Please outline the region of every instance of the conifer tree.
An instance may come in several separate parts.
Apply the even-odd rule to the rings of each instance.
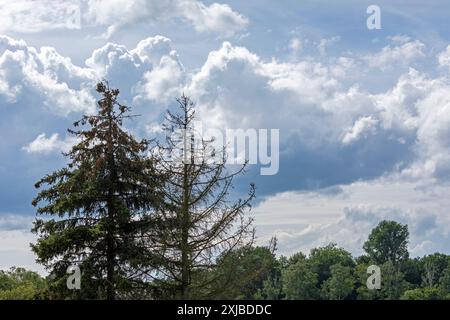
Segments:
[[[109,88],[108,82],[100,82],[95,90],[103,97],[98,101],[98,112],[94,115],[84,115],[81,120],[74,123],[74,130],[68,130],[78,141],[65,156],[69,159],[67,166],[48,175],[36,183],[36,187],[41,189],[32,204],[38,208],[33,230],[39,237],[36,244],[32,245],[33,251],[37,254],[38,262],[48,268],[56,286],[64,289],[67,268],[72,265],[78,265],[82,272],[81,290],[72,297],[83,298],[115,299],[127,297],[127,292],[144,282],[139,276],[140,261],[137,257],[143,256],[144,248],[139,237],[151,227],[144,219],[159,204],[158,187],[162,178],[156,173],[154,160],[148,156],[149,140],[138,141],[123,128],[123,121],[132,117],[130,109],[117,101],[119,90]]]
[[[166,134],[166,141],[159,145],[158,166],[167,178],[164,187],[164,209],[154,214],[155,224],[161,226],[151,230],[156,232],[149,237],[154,254],[159,262],[158,270],[152,274],[156,283],[168,298],[178,298],[187,299],[207,296],[207,287],[214,281],[211,277],[217,259],[225,257],[234,250],[252,244],[254,232],[251,227],[252,219],[244,216],[255,194],[255,185],[251,184],[248,196],[234,201],[230,200],[230,192],[233,187],[233,179],[244,172],[246,163],[233,172],[227,171],[225,147],[220,150],[214,149],[213,141],[201,137],[196,142],[194,131],[195,109],[189,97],[184,95],[177,100],[180,108],[178,113],[167,112],[164,127]]]

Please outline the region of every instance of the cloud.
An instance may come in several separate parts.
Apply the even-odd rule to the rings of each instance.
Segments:
[[[373,67],[379,68],[384,71],[384,70],[391,69],[394,65],[399,64],[408,65],[416,59],[425,57],[424,48],[425,50],[425,44],[418,40],[410,41],[403,37],[403,38],[396,37],[392,40],[394,40],[395,45],[390,45],[383,48],[380,52],[373,54],[367,55],[365,58],[370,66]]]
[[[372,62],[360,57],[343,56],[326,60],[307,58],[293,62],[265,61],[244,47],[238,47],[225,42],[220,49],[211,52],[201,69],[195,73],[185,91],[191,94],[205,123],[220,128],[281,128],[281,173],[273,179],[280,179],[278,186],[292,174],[299,174],[298,179],[304,183],[310,179],[318,180],[309,186],[324,186],[378,177],[384,174],[394,172],[417,179],[430,178],[446,181],[450,178],[450,146],[449,134],[450,80],[448,76],[434,77],[410,67],[397,78],[394,74],[389,75],[393,85],[382,91],[375,92],[365,83],[368,78],[375,82],[378,76],[386,81],[386,75],[361,72],[352,82],[355,65],[362,69],[369,67]],[[408,59],[424,55],[424,44],[404,38],[399,45],[387,47],[373,55],[380,58],[376,62],[388,67],[405,52],[402,62],[408,66]],[[301,163],[308,169],[292,172],[294,163]],[[336,71],[336,61],[341,61],[340,70]],[[416,50],[417,55],[405,53]],[[287,170],[284,177],[283,167]]]
[[[202,32],[212,32],[224,37],[229,37],[244,29],[248,23],[248,19],[242,15],[232,10],[230,6],[223,4],[214,3],[207,5],[200,1],[194,0],[171,0],[157,1],[153,0],[149,1],[139,0],[89,0],[87,17],[89,21],[93,21],[96,25],[103,25],[108,27],[105,37],[109,37],[120,28],[131,25],[150,21],[157,22],[180,19],[187,21],[192,24],[197,31]]]
[[[248,23],[248,19],[244,16],[232,10],[232,8],[225,4],[212,3],[211,5],[207,6],[201,2],[197,1],[189,1],[180,1],[179,9],[194,26],[196,30],[201,32],[210,31],[218,33],[225,37],[229,37],[244,29]]]
[[[446,67],[450,68],[450,45],[448,45],[445,51],[441,52],[438,56],[438,61],[440,65]]]
[[[79,119],[80,113],[87,114],[94,112],[96,96],[93,85],[102,78],[108,79],[112,87],[120,88],[122,102],[143,110],[144,117],[139,118],[141,127],[145,128],[149,121],[154,121],[168,103],[181,93],[186,77],[186,72],[168,38],[160,36],[150,37],[139,42],[135,48],[128,49],[127,47],[113,43],[107,43],[102,47],[93,51],[92,55],[86,61],[85,66],[78,66],[72,63],[70,59],[59,54],[54,48],[48,47],[35,48],[27,45],[25,41],[15,39],[5,36],[0,36],[0,101],[10,117],[20,118],[21,123],[27,123],[29,118],[35,118],[44,112],[48,114],[47,118],[52,116]],[[61,138],[56,133],[47,137],[42,131],[47,129],[33,124],[35,140],[29,143],[29,136],[23,149],[30,154],[42,153],[46,154],[67,151],[76,141],[72,138]],[[12,150],[1,150],[6,153]],[[25,127],[20,129],[26,131]]]
[[[151,101],[164,105],[170,100],[172,100],[181,93],[186,73],[177,53],[172,47],[172,43],[170,39],[162,36],[155,36],[140,41],[134,49],[128,49],[127,47],[113,43],[108,43],[93,52],[90,58],[86,59],[86,65],[96,72],[100,78],[109,79],[111,85],[120,88],[122,94],[122,98],[135,105]]]
[[[62,29],[80,29],[80,6],[71,1],[33,0],[17,0],[15,1],[2,1],[0,4],[0,32],[8,32],[33,33],[49,30]]]
[[[326,55],[326,49],[340,40],[340,37],[338,36],[334,36],[334,37],[327,39],[328,38],[321,39],[317,47],[321,55]]]
[[[185,69],[169,38],[161,36],[150,37],[141,41],[133,48],[110,42],[95,50],[83,66],[74,65],[70,59],[59,54],[54,48],[43,47],[38,50],[22,41],[3,36],[0,39],[0,97],[6,105],[23,105],[31,102],[36,107],[57,115],[67,116],[73,113],[88,113],[93,111],[95,103],[93,85],[97,79],[105,78],[110,80],[112,86],[120,88],[123,101],[135,107],[144,115],[137,125],[145,132],[149,123],[155,122],[170,102],[183,91],[191,95],[204,122],[218,128],[281,128],[281,168],[274,186],[286,188],[322,187],[376,177],[392,172],[418,179],[428,177],[445,180],[450,179],[450,147],[448,138],[450,89],[448,76],[430,77],[426,73],[410,68],[398,78],[391,74],[393,86],[381,92],[373,92],[365,84],[367,78],[376,79],[377,75],[355,72],[355,68],[364,68],[365,56],[310,57],[288,62],[273,60],[267,62],[246,48],[226,42],[217,50],[210,52],[201,69],[192,71]],[[59,151],[64,149],[66,141],[54,135],[47,137],[41,134],[36,140],[25,147],[30,153]],[[297,171],[299,184],[290,186],[282,183],[290,173],[282,168],[291,168],[293,163],[302,163],[308,170]],[[405,38],[389,47],[395,52],[401,48],[423,47],[418,42]],[[387,55],[385,48],[373,55],[380,56]]]
[[[29,231],[31,228],[32,224],[32,220],[33,219],[28,216],[18,215],[16,215],[1,213],[0,216],[0,232],[5,231],[25,231],[23,230]]]
[[[269,238],[276,235],[279,239],[280,254],[291,254],[297,251],[307,252],[312,248],[334,242],[350,251],[356,255],[363,254],[362,246],[372,228],[384,219],[397,221],[404,224],[408,224],[411,237],[409,249],[413,255],[422,255],[428,252],[439,251],[448,252],[449,219],[447,211],[450,202],[446,196],[448,192],[448,187],[429,185],[425,181],[421,188],[415,183],[388,178],[384,178],[372,181],[360,182],[340,186],[342,192],[334,194],[313,191],[307,192],[286,192],[270,196],[252,210],[260,243],[267,242]]]
[[[44,268],[36,264],[34,255],[30,249],[30,243],[35,242],[37,238],[30,231],[34,218],[29,216],[12,214],[0,213],[0,270],[6,270],[13,266],[19,266],[45,274]]]
[[[90,70],[73,65],[70,60],[58,54],[54,48],[44,47],[39,50],[29,46],[23,41],[19,41],[6,36],[0,36],[0,101],[2,97],[7,103],[18,103],[21,98],[29,98],[35,105],[41,102],[48,110],[59,114],[66,115],[72,112],[92,112],[95,105],[89,89],[84,84],[91,86],[96,75]]]
[[[292,53],[293,57],[297,57],[300,53],[302,49],[302,44],[301,40],[297,37],[295,37],[290,40],[289,47]]]
[[[157,35],[140,41],[134,49],[111,42],[94,51],[84,66],[77,66],[52,48],[44,47],[38,50],[21,41],[6,37],[0,37],[0,98],[8,105],[23,105],[25,100],[52,113],[66,116],[75,112],[92,112],[95,100],[92,88],[97,79],[105,78],[110,80],[112,86],[119,88],[126,103],[136,107],[144,115],[138,125],[144,132],[148,124],[155,122],[173,98],[184,91],[196,101],[199,114],[206,124],[219,128],[281,128],[281,156],[280,173],[275,179],[273,186],[280,188],[315,188],[373,178],[393,172],[416,179],[431,177],[445,181],[450,177],[450,147],[448,138],[450,89],[449,76],[433,77],[411,67],[398,77],[390,75],[393,85],[380,92],[373,92],[365,80],[375,81],[379,75],[354,71],[370,65],[365,56],[309,57],[293,61],[264,60],[246,48],[226,42],[217,50],[210,52],[200,70],[186,70],[170,39]],[[41,136],[35,141],[41,150],[62,150],[60,139],[53,136]],[[388,47],[394,52],[416,48],[425,53],[422,43],[405,38]],[[297,181],[289,185],[283,182],[292,174],[297,175]],[[387,56],[386,47],[374,56]],[[393,61],[382,58],[387,65]],[[28,144],[28,150],[33,150],[33,144]]]
[[[349,144],[358,139],[362,136],[360,135],[369,134],[374,134],[375,132],[375,127],[379,120],[375,119],[374,119],[370,116],[366,117],[363,117],[357,120],[354,124],[352,128],[350,128],[348,132],[346,132],[342,140],[343,144]]]
[[[80,29],[86,26],[106,26],[107,30],[103,35],[108,38],[119,29],[136,24],[151,23],[158,23],[170,21],[175,22],[180,19],[192,25],[197,32],[211,32],[217,34],[221,37],[230,37],[246,28],[248,21],[246,17],[235,11],[227,4],[212,3],[207,5],[197,0],[83,0],[76,2],[64,0],[58,2],[50,0],[19,0],[13,2],[4,0],[0,4],[0,32],[36,33],[51,30],[73,30]]]
[[[4,101],[8,105],[25,105],[29,103],[42,108],[51,113],[66,116],[72,113],[92,113],[95,109],[95,99],[94,84],[102,78],[109,79],[112,85],[121,89],[123,99],[130,103],[144,103],[150,100],[163,104],[177,95],[182,89],[186,74],[183,66],[169,39],[161,36],[150,37],[139,42],[135,48],[129,49],[124,46],[113,43],[107,43],[102,47],[93,51],[92,55],[86,61],[86,66],[78,66],[73,64],[70,59],[61,55],[53,47],[43,47],[39,49],[29,46],[23,40],[16,40],[7,36],[0,36],[0,101]]]
[[[71,148],[77,141],[75,137],[67,137],[62,141],[57,133],[52,134],[48,139],[45,133],[42,133],[33,141],[22,148],[28,153],[44,153],[42,154],[54,153],[55,151],[64,152],[68,152]]]
[[[312,104],[320,101],[337,90],[339,85],[336,79],[332,78],[328,69],[319,62],[301,61],[293,63],[264,62],[255,54],[243,47],[235,47],[226,41],[219,50],[211,52],[200,71],[193,75],[192,80],[186,91],[193,96],[203,116],[207,118],[219,127],[225,127],[229,126],[245,128],[262,128],[267,127],[303,130],[309,130],[311,126],[311,120],[324,116],[324,111]],[[299,118],[300,113],[304,118]],[[290,116],[286,117],[287,112]]]

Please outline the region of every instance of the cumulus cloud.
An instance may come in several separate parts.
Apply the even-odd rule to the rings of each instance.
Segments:
[[[169,39],[161,36],[150,37],[139,42],[135,48],[129,49],[124,46],[113,43],[107,43],[102,47],[93,51],[92,55],[86,61],[86,66],[78,66],[73,64],[70,59],[61,55],[53,47],[43,47],[39,49],[29,46],[23,41],[0,35],[0,97],[7,105],[32,103],[35,108],[41,106],[50,113],[66,116],[72,113],[92,113],[95,109],[95,95],[93,91],[94,84],[102,78],[109,79],[112,85],[121,89],[122,97],[129,103],[140,103],[150,100],[160,103],[164,103],[178,94],[182,89],[186,74],[183,66]]]
[[[264,62],[255,54],[243,47],[235,47],[226,41],[219,50],[210,53],[207,60],[199,72],[194,75],[186,91],[193,96],[203,116],[208,119],[207,123],[212,123],[220,127],[262,128],[267,127],[301,131],[307,131],[311,129],[313,119],[320,122],[319,118],[324,116],[323,121],[328,120],[322,109],[315,104],[324,99],[337,90],[339,86],[338,81],[330,75],[330,71],[319,62],[302,61],[290,63],[280,63],[276,61]]]
[[[314,158],[324,160],[312,162],[318,171],[331,169],[345,173],[345,177],[350,181],[368,177],[368,171],[371,178],[397,170],[405,176],[420,178],[432,177],[446,181],[450,176],[450,148],[448,136],[449,120],[450,79],[446,77],[432,77],[410,66],[399,78],[392,77],[393,86],[382,92],[371,92],[370,87],[362,87],[366,76],[376,80],[376,75],[361,73],[354,83],[344,78],[358,63],[360,68],[370,65],[374,61],[366,61],[364,55],[357,63],[354,58],[343,56],[336,59],[342,62],[339,72],[336,71],[336,60],[322,61],[309,58],[293,62],[265,61],[244,47],[237,47],[225,42],[221,48],[210,53],[201,70],[194,74],[186,90],[194,97],[205,123],[221,128],[235,127],[246,128],[280,128],[282,132],[282,146],[285,160],[289,158],[289,154],[302,154],[303,158]],[[379,65],[389,66],[402,56],[402,64],[425,54],[424,44],[403,37],[395,41],[396,45],[387,47],[374,54]],[[323,185],[335,183],[339,180],[322,181]],[[281,167],[280,178],[284,174]],[[302,176],[303,180],[310,178]]]
[[[66,152],[70,150],[72,146],[77,142],[76,138],[72,137],[67,137],[64,139],[62,141],[57,133],[52,134],[51,136],[47,138],[45,133],[42,133],[34,140],[27,145],[22,148],[29,153],[45,153],[43,154],[53,153],[56,151],[62,152]]]
[[[186,77],[186,72],[170,40],[161,36],[150,37],[139,42],[135,48],[128,49],[127,47],[113,43],[107,43],[102,47],[93,51],[92,55],[86,61],[84,66],[78,66],[72,63],[70,59],[59,54],[54,48],[48,47],[36,48],[28,46],[26,42],[5,36],[0,36],[0,99],[2,107],[9,108],[12,114],[19,112],[25,108],[30,108],[29,116],[38,114],[44,111],[53,115],[69,117],[73,113],[91,113],[95,111],[95,99],[94,84],[102,78],[108,79],[113,87],[121,88],[121,100],[130,105],[146,108],[145,116],[142,120],[156,116],[161,112],[163,107],[181,93]],[[43,133],[23,148],[29,153],[51,153],[65,151],[75,142],[69,138],[61,139],[56,133],[48,137]],[[149,102],[153,104],[154,108],[149,108]],[[27,113],[20,117],[28,117]]]
[[[96,71],[99,77],[110,79],[112,85],[119,87],[127,100],[133,101],[138,104],[144,100],[152,100],[163,104],[181,92],[183,84],[185,80],[185,71],[176,51],[173,50],[171,40],[162,36],[155,36],[140,41],[135,48],[129,49],[122,45],[118,45],[114,43],[109,43],[98,49],[94,50],[93,54],[86,61],[87,66]]]
[[[213,32],[225,37],[231,36],[245,28],[248,22],[247,18],[237,12],[233,11],[231,7],[225,4],[214,3],[207,5],[200,1],[196,0],[166,0],[162,1],[126,0],[88,0],[88,19],[99,25],[105,25],[108,29],[104,36],[109,37],[120,28],[129,25],[150,21],[164,21],[178,19],[182,19],[192,24],[197,31],[202,32]]]
[[[70,60],[58,54],[54,48],[43,47],[39,50],[29,46],[23,41],[19,41],[6,36],[0,36],[0,85],[0,99],[4,98],[8,102],[16,102],[21,98],[33,96],[33,103],[37,104],[42,101],[46,108],[53,112],[66,115],[72,112],[91,112],[95,105],[89,89],[80,84],[91,83],[95,76],[91,70],[78,67],[72,64]]]
[[[415,178],[432,177],[445,180],[450,177],[448,128],[450,120],[448,116],[450,80],[446,77],[434,78],[421,71],[411,68],[394,81],[394,85],[383,92],[373,93],[363,85],[365,78],[373,75],[361,73],[354,82],[348,79],[349,73],[354,74],[355,67],[367,61],[363,58],[343,56],[327,60],[308,58],[286,62],[274,60],[266,61],[247,49],[224,42],[221,48],[211,52],[201,68],[193,73],[185,69],[169,38],[161,36],[150,37],[139,42],[134,49],[110,42],[94,51],[84,66],[74,65],[69,58],[60,55],[54,48],[44,47],[38,50],[22,41],[3,36],[0,39],[0,97],[7,106],[25,101],[42,101],[41,108],[56,114],[67,115],[73,112],[92,112],[96,102],[91,88],[97,79],[105,78],[110,80],[112,85],[121,89],[122,97],[127,103],[143,107],[151,101],[153,108],[145,110],[153,115],[144,117],[143,129],[154,120],[167,104],[184,90],[196,101],[200,116],[208,125],[220,128],[281,128],[281,151],[285,154],[281,165],[280,180],[283,175],[283,167],[294,161],[297,153],[316,167],[304,173],[312,176],[299,176],[300,181],[310,181],[318,171],[335,180],[319,182],[323,186],[377,176],[396,170],[403,175]],[[32,153],[38,145],[43,150],[62,150],[65,141],[54,135],[48,137],[41,135],[25,149]],[[424,44],[403,37],[388,48],[394,52],[416,48],[422,53]],[[339,175],[324,174],[332,169],[343,174]],[[374,56],[387,56],[385,48]],[[387,65],[392,60],[382,58]]]
[[[360,68],[362,63],[371,63],[362,58],[343,56],[328,60],[308,58],[287,62],[274,60],[265,61],[245,47],[239,47],[225,41],[220,49],[211,52],[199,71],[190,72],[184,68],[169,38],[156,36],[142,40],[134,49],[110,42],[94,51],[83,67],[76,66],[67,58],[60,55],[55,49],[46,47],[37,50],[24,42],[5,37],[0,37],[0,97],[8,105],[31,95],[34,101],[43,100],[43,108],[64,115],[74,112],[88,112],[94,105],[92,86],[95,80],[104,77],[121,89],[123,96],[129,103],[145,106],[149,100],[156,107],[146,112],[163,112],[161,107],[184,90],[196,101],[200,116],[209,125],[221,128],[281,128],[283,154],[280,177],[284,176],[282,167],[298,161],[297,155],[301,154],[306,166],[316,166],[300,174],[299,181],[330,179],[318,183],[323,186],[377,176],[397,170],[400,174],[414,178],[432,177],[445,180],[450,177],[448,128],[449,122],[450,80],[445,76],[437,78],[412,68],[393,81],[394,85],[384,91],[375,93],[363,85],[365,78],[373,75],[361,73],[354,82],[348,80],[348,73],[354,73],[355,64]],[[390,56],[395,60],[402,50],[424,52],[423,44],[403,37],[375,55],[389,65],[388,51],[398,52]],[[35,145],[43,150],[61,150],[64,143],[55,135],[48,137],[40,135],[28,148],[31,153]],[[329,169],[343,174],[339,175],[328,174]],[[313,177],[322,170],[323,178]],[[156,119],[144,118],[150,123]]]

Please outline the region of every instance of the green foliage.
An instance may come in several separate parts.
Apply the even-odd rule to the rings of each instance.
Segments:
[[[450,257],[444,254],[436,253],[421,258],[405,259],[400,265],[389,260],[379,266],[381,270],[381,289],[375,290],[368,289],[366,283],[369,276],[367,268],[374,263],[369,256],[363,256],[353,259],[349,253],[333,244],[311,250],[309,257],[299,251],[289,257],[281,256],[276,258],[276,240],[266,247],[247,246],[235,249],[219,257],[215,266],[209,269],[197,269],[192,272],[191,299],[268,299],[272,300],[287,299],[329,299],[336,300],[349,299],[372,300],[450,300],[450,266],[448,262]],[[67,274],[57,278],[52,274],[45,279],[33,272],[20,268],[16,268],[6,272],[0,270],[0,299],[72,299],[89,298],[93,296],[107,298],[100,292],[94,290],[99,287],[93,285],[85,287],[81,292],[67,290],[66,285]],[[144,287],[133,287],[127,291],[127,295],[120,295],[119,298],[157,298],[172,299],[177,296],[177,292],[172,290],[173,286],[169,285],[150,292]],[[95,273],[91,273],[89,268],[82,276],[85,281],[94,281]],[[319,277],[325,279],[320,283]]]
[[[271,274],[268,278],[263,281],[262,288],[259,288],[253,297],[257,300],[280,300],[284,297],[282,280],[281,271],[276,269],[275,273]]]
[[[343,266],[340,264],[336,264],[330,267],[331,273],[331,277],[324,282],[322,286],[322,295],[325,299],[334,300],[340,300],[345,299],[353,292],[355,285],[355,281],[354,277],[352,273],[352,268],[347,266]]]
[[[422,271],[422,283],[424,287],[432,288],[439,284],[439,279],[443,273],[443,272],[447,267],[449,262],[449,258],[447,255],[439,253],[434,253],[426,256],[421,259]]]
[[[409,289],[410,285],[404,279],[404,275],[400,270],[398,266],[394,265],[394,263],[390,261],[386,261],[381,267],[381,294],[383,299],[390,300],[396,300],[400,298],[402,294],[405,290]]]
[[[407,225],[402,225],[394,221],[388,221],[384,220],[379,223],[378,226],[373,229],[363,247],[367,254],[375,263],[380,264],[390,261],[396,265],[407,259],[409,255],[407,247],[409,234]]]
[[[420,258],[416,258],[412,259],[408,259],[404,261],[403,262],[401,268],[402,273],[404,274],[405,281],[406,281],[415,287],[419,287],[422,283],[423,264]]]
[[[25,270],[24,268],[13,268],[8,271],[0,271],[0,300],[26,300],[41,299],[45,298],[46,282],[40,275],[34,272]]]
[[[317,286],[318,282],[318,275],[312,269],[308,261],[300,259],[294,263],[290,265],[284,270],[283,275],[283,287],[286,299],[293,300],[310,300],[319,298],[319,290]]]
[[[425,288],[419,288],[410,290],[406,290],[401,297],[401,300],[440,300],[444,298],[442,291],[438,288],[437,287],[433,287],[431,288],[427,287]]]
[[[353,268],[355,264],[351,255],[349,252],[343,249],[336,246],[336,244],[330,244],[324,247],[316,248],[312,249],[309,258],[309,264],[311,265],[312,269],[318,276],[318,282],[319,286],[331,276],[331,266],[339,264],[342,266]]]
[[[275,295],[276,288],[269,288],[274,282],[279,281],[281,277],[277,261],[273,251],[270,247],[244,247],[244,248],[236,250],[219,259],[217,268],[213,273],[213,290],[209,290],[214,293],[214,298],[225,299],[251,299],[255,298],[262,299],[269,299],[268,295]]]
[[[442,291],[445,295],[450,295],[450,266],[449,266],[443,270],[439,281],[439,285]]]

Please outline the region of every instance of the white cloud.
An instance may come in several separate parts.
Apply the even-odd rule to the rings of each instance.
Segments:
[[[399,34],[394,36],[393,36],[387,38],[390,39],[393,43],[398,44],[404,44],[411,41],[411,39],[410,37],[406,35]]]
[[[333,37],[328,39],[327,38],[321,39],[317,47],[321,55],[326,55],[326,49],[340,40],[340,37],[336,36]]]
[[[185,76],[185,71],[175,50],[173,50],[171,40],[162,36],[150,37],[139,42],[136,48],[130,50],[124,46],[112,43],[108,43],[99,49],[94,50],[93,54],[86,61],[86,65],[96,71],[99,77],[110,79],[113,86],[118,87],[128,100],[134,100],[134,103],[140,103],[144,100],[149,100],[156,101],[163,104],[177,96],[181,91]]]
[[[301,40],[297,37],[295,37],[290,40],[289,47],[291,50],[293,56],[296,57],[301,53],[302,48],[302,44]]]
[[[198,0],[81,0],[77,2],[64,0],[60,1],[46,0],[18,0],[16,1],[0,1],[0,32],[36,33],[49,30],[64,29],[72,30],[81,28],[85,26],[106,26],[107,30],[103,36],[109,37],[120,28],[141,23],[159,23],[169,21],[175,22],[180,19],[192,25],[197,32],[213,32],[222,37],[229,37],[246,28],[249,19],[235,11],[227,4],[212,3],[208,5]]]
[[[38,272],[44,275],[46,273],[43,267],[39,265],[35,262],[36,258],[30,247],[30,243],[36,242],[36,238],[29,230],[25,231],[19,231],[16,230],[12,231],[0,231],[0,270],[7,270],[13,266],[21,267]]]
[[[394,45],[390,45],[383,48],[380,52],[373,54],[367,55],[365,58],[370,66],[373,67],[379,68],[384,71],[393,67],[399,64],[407,66],[415,60],[419,58],[425,57],[424,48],[425,50],[425,44],[418,40],[406,42],[400,41],[402,42],[398,43],[399,39],[395,37]],[[407,40],[403,38],[402,40]]]
[[[59,54],[53,47],[43,47],[39,49],[29,46],[23,41],[0,35],[0,102],[2,98],[7,105],[18,104],[36,108],[41,108],[54,114],[66,116],[73,112],[86,113],[92,113],[95,109],[94,84],[102,78],[109,79],[112,86],[119,87],[126,102],[139,104],[149,100],[163,104],[172,99],[181,92],[185,79],[186,73],[169,39],[161,36],[150,37],[139,42],[135,49],[129,49],[124,46],[112,43],[108,43],[93,52],[91,57],[86,60],[86,67],[80,67],[73,64],[70,59]]]
[[[349,144],[356,140],[358,140],[361,136],[362,135],[367,134],[371,134],[375,133],[376,124],[378,123],[378,120],[373,118],[370,116],[366,117],[363,117],[358,119],[350,129],[345,134],[342,140],[343,144]]]
[[[444,66],[450,68],[450,45],[448,46],[447,46],[446,50],[442,52],[438,55],[438,61],[441,66]]]
[[[35,235],[30,232],[34,218],[29,216],[0,213],[0,270],[6,270],[13,266],[22,267],[45,274],[43,267],[36,264],[35,260],[36,258],[30,248],[30,243],[34,243],[36,239]]]
[[[252,214],[255,218],[256,229],[262,244],[275,235],[279,238],[280,254],[291,254],[297,251],[307,252],[312,248],[334,242],[355,254],[362,254],[362,247],[371,229],[384,219],[397,221],[404,224],[408,224],[411,236],[410,249],[412,255],[421,255],[427,252],[438,251],[448,252],[450,248],[447,239],[450,231],[449,224],[449,219],[446,208],[450,207],[450,201],[447,195],[450,190],[448,186],[442,186],[430,185],[425,182],[421,186],[416,183],[405,181],[400,181],[391,177],[367,182],[358,182],[329,190],[320,190],[308,192],[287,192],[270,196],[253,209]]]
[[[184,1],[180,1],[179,5],[179,9],[185,16],[188,20],[192,22],[196,30],[201,32],[210,31],[216,32],[225,37],[229,37],[244,29],[248,23],[248,19],[244,16],[232,10],[230,6],[223,4],[213,3],[208,6],[199,1],[186,0]]]
[[[95,76],[92,70],[84,69],[73,65],[69,59],[61,56],[52,48],[44,47],[39,50],[29,46],[23,41],[18,41],[6,36],[0,36],[0,85],[0,98],[5,97],[8,102],[15,102],[21,98],[29,98],[35,106],[41,103],[49,110],[59,114],[66,115],[72,112],[92,112],[94,105],[94,99],[90,94],[90,90],[80,84],[91,84]]]
[[[294,63],[264,62],[256,55],[245,48],[233,46],[226,41],[219,50],[211,52],[200,71],[193,75],[191,82],[185,91],[193,96],[206,123],[223,128],[227,127],[254,128],[282,128],[286,132],[291,133],[295,131],[304,133],[305,140],[311,139],[310,130],[320,130],[319,126],[315,129],[312,126],[323,121],[329,121],[328,117],[318,105],[330,95],[337,90],[339,86],[338,81],[331,76],[329,70],[319,62],[301,61]]]
[[[450,145],[448,137],[449,120],[450,82],[449,77],[434,78],[412,68],[393,81],[394,85],[382,92],[373,93],[363,85],[366,77],[377,77],[369,73],[355,72],[357,68],[364,68],[365,56],[344,56],[329,59],[308,57],[288,62],[273,60],[265,61],[246,48],[234,46],[225,41],[219,50],[211,52],[200,70],[192,72],[185,70],[170,40],[162,36],[148,37],[131,49],[111,42],[94,51],[84,67],[77,66],[51,48],[43,47],[38,50],[21,41],[3,36],[0,40],[0,98],[4,99],[6,106],[22,100],[57,114],[67,115],[72,112],[92,112],[95,100],[92,91],[95,80],[104,77],[110,80],[113,86],[121,89],[122,97],[128,103],[142,107],[151,102],[152,108],[145,109],[153,115],[144,117],[143,129],[149,122],[154,122],[164,106],[183,90],[196,101],[201,117],[209,125],[221,128],[282,128],[282,152],[299,153],[307,157],[330,155],[335,162],[322,164],[328,167],[338,164],[351,168],[383,164],[373,175],[380,175],[393,170],[411,178],[431,177],[446,180],[450,177]],[[417,49],[423,51],[423,44],[405,38],[396,41],[391,51]],[[40,136],[36,143],[46,150],[60,150],[59,138]],[[376,162],[376,156],[387,156],[396,149],[404,150],[397,155]],[[387,56],[385,48],[374,56]],[[358,179],[358,172],[349,179]],[[388,64],[393,60],[382,58]],[[392,56],[397,59],[397,53]]]
[[[76,2],[63,0],[62,1],[44,0],[17,0],[13,1],[0,1],[0,32],[12,32],[33,33],[57,29],[80,29],[80,7]]]
[[[26,152],[31,153],[44,153],[42,154],[54,153],[55,151],[64,152],[68,152],[71,148],[77,141],[75,137],[67,137],[62,141],[57,133],[52,134],[51,136],[47,138],[45,133],[42,133],[33,141],[23,148]]]
[[[248,22],[247,18],[240,14],[232,10],[230,6],[223,4],[214,3],[207,5],[200,1],[194,0],[153,0],[149,1],[139,0],[88,0],[88,19],[99,25],[104,25],[108,27],[105,37],[109,37],[116,31],[122,27],[138,23],[153,21],[164,21],[178,19],[183,19],[191,23],[198,32],[213,32],[225,37],[231,36],[245,28]]]
[[[30,230],[32,225],[31,223],[32,219],[28,216],[15,215],[2,213],[0,215],[0,231],[6,231],[19,230],[23,231],[26,230],[26,231]]]
[[[434,78],[411,67],[397,79],[393,78],[393,86],[379,93],[371,93],[369,88],[359,87],[366,77],[377,78],[373,75],[361,73],[355,83],[348,83],[343,79],[354,67],[355,63],[344,56],[337,59],[343,61],[340,72],[336,72],[335,58],[329,63],[308,58],[294,62],[264,61],[244,47],[235,47],[226,41],[219,50],[211,52],[200,71],[194,74],[186,90],[195,100],[205,123],[221,128],[237,127],[244,128],[281,128],[283,137],[282,146],[292,148],[291,152],[301,152],[305,157],[305,152],[332,154],[334,159],[341,157],[350,159],[361,168],[372,163],[385,164],[380,170],[399,170],[403,175],[416,178],[433,178],[446,180],[450,179],[450,142],[448,129],[450,125],[450,79],[446,77]],[[383,49],[375,55],[387,66],[400,57],[402,51],[417,50],[422,53],[424,44],[404,39],[399,48]],[[338,149],[338,145],[349,146],[362,139],[365,141],[352,148]],[[384,158],[396,150],[404,150],[391,158]],[[405,53],[404,62],[415,55]],[[377,163],[377,157],[385,157]],[[386,53],[392,49],[393,55]],[[378,176],[386,172],[380,171]]]

